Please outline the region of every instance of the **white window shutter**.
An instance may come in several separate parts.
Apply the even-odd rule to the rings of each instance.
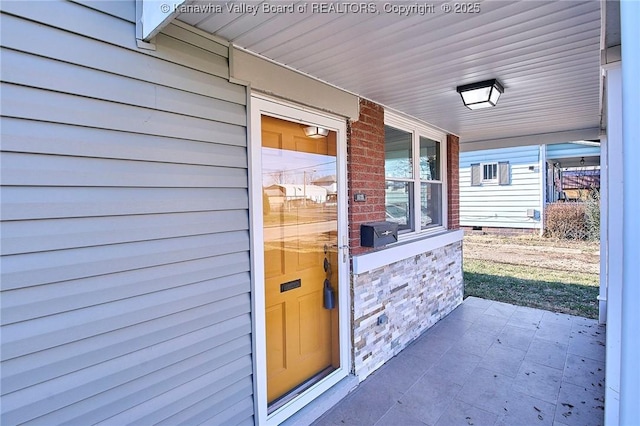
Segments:
[[[509,162],[499,162],[498,165],[498,173],[499,185],[509,185],[510,183],[510,175]]]
[[[482,177],[481,173],[482,173],[481,167],[479,163],[475,163],[477,164],[471,164],[471,186],[480,186],[482,181]]]

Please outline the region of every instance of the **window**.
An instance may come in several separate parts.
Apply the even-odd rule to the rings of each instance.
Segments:
[[[403,119],[387,116],[385,128],[385,165],[386,187],[385,196],[386,220],[398,223],[400,233],[418,233],[423,231],[443,228],[446,224],[442,221],[446,214],[446,199],[443,195],[444,187],[443,180],[445,173],[445,135]]]
[[[471,164],[471,186],[481,186],[484,184],[510,185],[510,171],[509,162],[495,162],[493,163],[487,163],[481,164],[479,163]]]
[[[492,183],[497,182],[498,176],[498,167],[497,163],[491,163],[489,164],[484,164],[483,167],[483,180],[482,178],[483,183]]]

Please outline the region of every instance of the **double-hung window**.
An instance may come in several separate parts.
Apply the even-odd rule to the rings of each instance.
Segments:
[[[416,234],[446,228],[446,187],[445,183],[446,153],[446,135],[414,122],[387,113],[385,117],[385,168],[386,186],[385,196],[386,220],[398,223],[400,234]]]

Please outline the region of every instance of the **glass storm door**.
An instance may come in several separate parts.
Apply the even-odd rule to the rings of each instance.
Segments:
[[[327,135],[314,138],[305,136],[304,125],[262,115],[262,174],[264,241],[267,377],[267,397],[271,411],[309,387],[339,366],[338,313],[338,270],[337,248],[338,244],[337,195],[336,133],[330,130]]]

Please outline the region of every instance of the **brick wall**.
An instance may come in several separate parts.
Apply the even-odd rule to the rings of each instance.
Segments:
[[[360,246],[360,225],[367,222],[384,221],[385,215],[384,126],[384,111],[381,106],[361,98],[359,120],[349,124],[347,136],[348,178],[349,209],[348,216],[349,225],[350,251],[352,255],[358,255],[372,250]],[[355,193],[362,193],[366,195],[366,202],[354,202]]]
[[[455,243],[360,274],[353,277],[353,306],[354,328],[353,333],[354,369],[357,376],[362,380],[398,353],[462,302],[464,289],[462,273],[462,241]]]
[[[448,220],[448,229],[455,230],[460,228],[459,219],[459,137],[452,135],[447,135],[447,178],[448,192],[447,196],[448,204],[448,212],[447,216]]]

